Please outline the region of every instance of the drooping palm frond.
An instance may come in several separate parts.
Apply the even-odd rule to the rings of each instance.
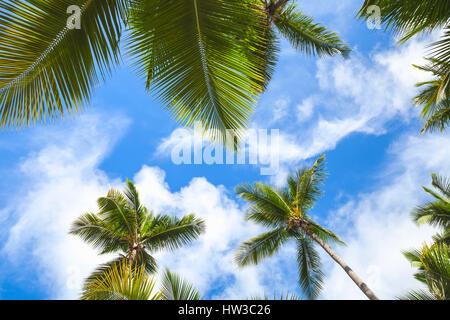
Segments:
[[[314,246],[314,244],[310,238],[306,238],[300,234],[297,238],[297,259],[299,270],[299,285],[303,290],[308,299],[314,299],[318,297],[323,286],[323,276],[321,260],[319,255]]]
[[[186,281],[176,274],[172,272],[168,269],[166,269],[163,275],[162,280],[162,300],[201,300],[201,294],[193,285]]]
[[[240,0],[179,0],[175,1],[159,0],[133,0],[129,20],[131,31],[128,43],[129,52],[139,73],[146,81],[147,86],[167,107],[177,121],[192,127],[199,120],[202,126],[215,140],[224,141],[226,129],[233,129],[238,136],[246,126],[255,106],[256,99],[263,89],[262,84],[266,65],[263,58],[266,45],[263,38],[259,36],[251,37],[252,43],[246,41],[245,45],[251,46],[251,50],[242,47],[242,39],[247,39],[247,28],[255,29],[255,35],[261,34],[264,22],[260,13]]]
[[[84,300],[161,300],[163,292],[155,290],[155,281],[146,271],[144,266],[131,265],[127,260],[124,260],[120,263],[116,263],[84,288],[81,299]]]
[[[317,23],[310,17],[297,10],[297,4],[291,4],[280,13],[275,15],[274,19],[274,23],[282,35],[291,43],[294,48],[303,53],[310,55],[325,56],[323,55],[331,56],[337,54],[347,57],[351,50],[341,39],[338,34],[329,30],[325,27]]]
[[[289,239],[289,234],[285,229],[281,228],[277,228],[262,234],[243,243],[238,249],[235,256],[235,260],[238,265],[242,267],[251,264],[257,264],[264,258],[272,256],[276,252],[280,249],[283,244]]]
[[[37,122],[54,119],[76,113],[88,103],[95,85],[109,73],[119,60],[119,41],[123,24],[125,0],[64,0],[52,1],[30,0],[2,0],[0,4],[0,74],[0,128],[11,127],[23,127]],[[76,4],[81,10],[81,30],[68,28],[68,8]]]
[[[310,230],[326,243],[329,244],[336,244],[344,246],[346,245],[344,241],[341,238],[331,231],[310,220],[308,220],[308,222]]]

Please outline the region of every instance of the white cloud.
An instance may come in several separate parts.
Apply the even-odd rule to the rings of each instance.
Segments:
[[[303,100],[301,104],[297,105],[297,117],[298,123],[303,123],[308,120],[310,119],[313,114],[315,105],[315,100],[313,96],[307,98]]]
[[[23,191],[19,199],[12,199],[7,208],[12,226],[7,230],[7,241],[2,250],[8,259],[11,268],[17,268],[26,262],[27,270],[39,274],[37,281],[50,298],[65,299],[76,299],[79,295],[83,279],[100,263],[106,261],[110,257],[98,257],[97,252],[77,238],[67,233],[71,224],[81,213],[96,211],[96,199],[105,194],[110,187],[121,189],[125,182],[111,179],[97,167],[113,146],[116,139],[121,136],[124,128],[118,128],[117,123],[126,123],[123,117],[111,117],[109,122],[100,121],[104,116],[84,116],[68,129],[42,132],[36,142],[41,149],[29,155],[19,166],[27,179],[21,187]],[[171,192],[169,186],[165,181],[165,173],[161,168],[144,166],[134,177],[144,204],[156,212],[181,215],[193,212],[206,220],[207,228],[205,234],[191,245],[171,253],[156,253],[161,265],[166,265],[194,283],[203,293],[214,297],[231,298],[245,298],[251,295],[270,293],[277,288],[290,288],[295,290],[295,283],[289,283],[289,278],[283,279],[271,277],[273,270],[280,270],[280,257],[269,259],[263,266],[239,270],[233,262],[234,251],[241,242],[259,233],[261,229],[245,221],[242,209],[223,186],[214,186],[204,178],[195,178],[186,186],[175,192]]]
[[[380,177],[380,185],[371,193],[359,195],[329,215],[329,227],[346,238],[348,246],[337,250],[343,259],[360,275],[380,298],[387,299],[393,299],[404,294],[409,290],[420,287],[419,283],[412,276],[413,270],[407,260],[401,254],[402,250],[418,247],[425,241],[429,240],[431,236],[435,231],[428,227],[419,228],[411,222],[410,213],[413,208],[425,199],[426,195],[420,185],[430,185],[430,172],[440,172],[447,175],[450,170],[450,149],[441,147],[450,144],[450,136],[432,135],[418,137],[414,135],[406,135],[392,146],[390,165],[386,170],[385,174]],[[342,269],[336,265],[331,265],[328,275],[324,292],[324,298],[333,299],[359,299],[365,297],[346,275]]]
[[[10,228],[8,238],[2,252],[8,256],[12,267],[18,268],[25,263],[23,270],[31,270],[37,273],[42,287],[49,291],[51,298],[77,298],[81,281],[92,269],[106,259],[98,257],[95,251],[68,233],[69,228],[74,219],[85,212],[96,209],[96,199],[107,192],[108,186],[117,184],[96,168],[129,122],[124,117],[110,116],[108,121],[102,121],[100,117],[85,115],[76,121],[76,125],[69,125],[69,129],[42,130],[33,140],[37,143],[43,143],[42,148],[31,155],[21,163],[21,170],[28,180],[21,188],[23,193],[12,199],[8,205],[9,215],[8,224],[14,221],[14,225]]]

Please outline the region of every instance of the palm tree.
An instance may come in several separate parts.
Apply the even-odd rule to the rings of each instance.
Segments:
[[[110,190],[106,197],[98,198],[99,213],[88,213],[75,220],[69,232],[80,237],[95,248],[100,249],[100,254],[119,253],[117,258],[99,267],[86,281],[88,283],[93,281],[114,265],[126,260],[132,265],[143,265],[146,271],[151,273],[156,271],[157,263],[151,253],[157,251],[166,249],[173,250],[189,243],[197,238],[204,230],[204,221],[197,218],[192,214],[186,215],[181,218],[172,217],[167,215],[158,215],[154,214],[141,204],[138,193],[133,183],[127,179],[127,185],[123,194],[115,190]]]
[[[83,289],[81,300],[200,300],[200,295],[196,289],[189,283],[167,269],[163,275],[162,285],[160,289],[155,292],[155,287],[156,279],[146,272],[144,264],[140,266],[136,265],[132,266],[128,261],[124,260],[113,266],[103,274],[97,277],[93,282],[87,283]]]
[[[322,288],[323,278],[320,257],[314,245],[319,244],[344,270],[369,299],[379,299],[346,263],[328,245],[332,243],[343,244],[343,242],[333,233],[312,220],[308,214],[321,194],[320,188],[325,178],[325,158],[323,154],[312,167],[299,170],[287,178],[287,186],[281,189],[273,188],[267,185],[257,183],[253,186],[244,184],[237,187],[237,194],[252,204],[247,214],[247,219],[273,229],[242,244],[235,257],[237,264],[242,267],[251,264],[257,264],[264,258],[271,256],[280,249],[283,244],[290,240],[296,241],[297,249],[297,257],[299,277],[299,284],[309,299],[315,298],[319,295]]]
[[[421,290],[410,291],[403,299],[408,300],[450,300],[450,247],[444,243],[435,243],[430,247],[425,244],[421,250],[412,250],[403,252],[404,255],[418,271],[413,276],[418,280],[428,286],[428,292]]]
[[[423,189],[435,199],[415,208],[411,214],[413,219],[418,225],[427,224],[439,228],[440,232],[436,234],[433,238],[434,243],[430,246],[424,244],[420,250],[409,250],[402,253],[418,271],[413,276],[418,280],[428,286],[428,292],[424,291],[412,291],[402,299],[415,300],[450,300],[450,234],[450,180],[436,174],[432,174],[432,184],[435,188],[436,192],[423,186]]]
[[[439,0],[405,0],[401,1],[391,0],[366,0],[359,12],[359,17],[366,19],[370,17],[371,13],[369,7],[373,5],[380,7],[382,15],[381,19],[387,28],[402,36],[400,43],[404,43],[417,34],[425,32],[430,32],[434,30],[443,29],[444,33],[440,40],[430,45],[431,56],[427,58],[430,64],[422,67],[415,66],[429,72],[434,76],[433,80],[420,83],[416,86],[425,88],[414,99],[417,106],[424,105],[421,114],[425,122],[422,132],[429,131],[433,131],[437,129],[444,130],[450,123],[450,10],[450,2]]]
[[[125,48],[125,56],[129,58],[148,89],[163,103],[178,122],[191,126],[198,121],[214,138],[224,140],[226,129],[233,129],[238,133],[246,128],[259,96],[264,90],[267,76],[274,64],[271,54],[273,43],[268,37],[268,16],[283,35],[291,39],[296,47],[308,53],[331,53],[347,51],[336,35],[313,23],[311,19],[289,9],[282,11],[288,1],[231,0],[75,0],[2,0],[0,4],[0,96],[0,128],[27,126],[34,123],[73,115],[88,105],[94,89],[100,81],[104,81],[122,60],[121,48]],[[81,29],[73,28],[72,20],[80,18]],[[68,14],[68,9],[78,5],[79,12]]]

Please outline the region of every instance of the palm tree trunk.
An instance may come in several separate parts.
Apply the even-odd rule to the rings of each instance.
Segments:
[[[371,290],[345,262],[335,253],[333,249],[329,246],[320,238],[315,234],[307,227],[302,229],[315,241],[338,263],[355,283],[367,297],[371,300],[380,300]]]

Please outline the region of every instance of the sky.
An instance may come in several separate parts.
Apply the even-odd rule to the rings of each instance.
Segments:
[[[100,263],[109,260],[77,238],[68,234],[71,222],[83,213],[96,211],[96,200],[112,188],[122,189],[127,178],[135,182],[145,205],[156,212],[180,216],[192,212],[206,220],[206,232],[190,245],[172,252],[155,253],[161,269],[168,267],[190,281],[209,299],[243,299],[257,295],[293,292],[303,295],[298,287],[295,248],[290,242],[275,255],[256,266],[239,269],[233,262],[234,251],[242,242],[266,230],[243,219],[248,205],[235,195],[235,187],[244,182],[261,182],[282,186],[288,172],[313,163],[322,153],[326,155],[328,177],[323,188],[324,194],[311,213],[314,219],[339,235],[348,245],[334,249],[381,299],[392,299],[421,286],[412,276],[414,270],[400,252],[429,241],[434,230],[411,223],[410,212],[415,206],[428,199],[421,186],[430,186],[432,172],[449,175],[450,164],[449,133],[419,134],[422,127],[418,109],[410,103],[416,92],[415,83],[428,79],[427,75],[414,68],[411,64],[421,64],[429,43],[436,38],[435,34],[415,38],[403,46],[397,45],[395,36],[382,30],[371,30],[364,22],[354,19],[362,0],[332,1],[299,1],[303,11],[339,33],[353,50],[349,59],[304,57],[284,42],[274,77],[266,93],[261,97],[250,125],[251,130],[277,130],[279,166],[272,175],[261,175],[273,150],[270,144],[255,151],[253,155],[260,158],[256,164],[178,164],[173,161],[173,148],[192,143],[208,143],[175,123],[162,105],[146,92],[143,84],[125,61],[109,79],[98,87],[88,108],[76,117],[16,131],[3,131],[0,137],[0,299],[78,299],[84,278]],[[322,252],[325,279],[321,299],[365,299],[363,295],[340,267]]]

